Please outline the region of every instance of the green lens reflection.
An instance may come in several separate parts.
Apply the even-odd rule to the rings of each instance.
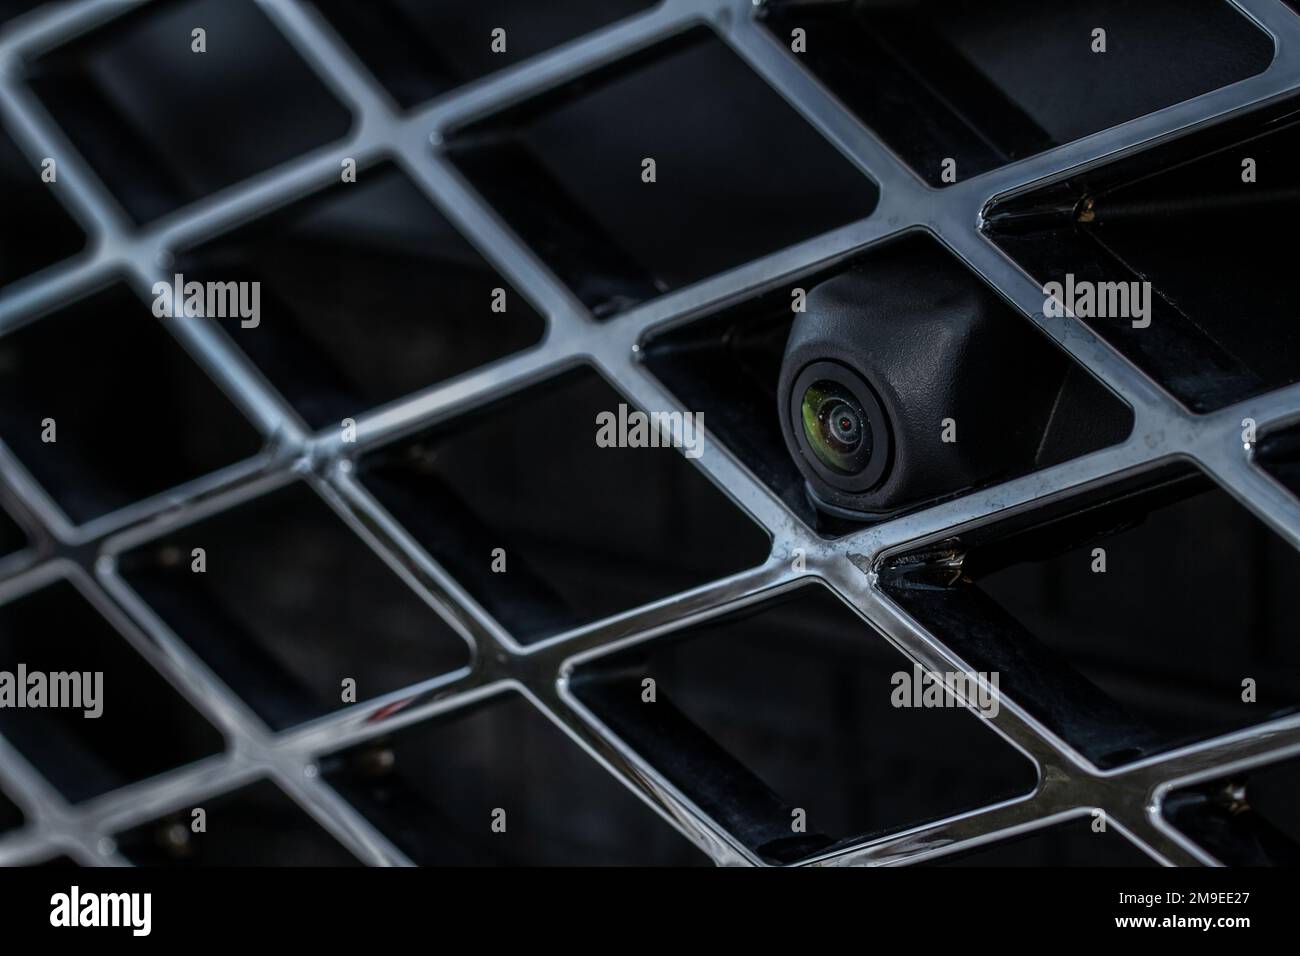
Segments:
[[[820,461],[827,467],[843,475],[853,475],[865,469],[870,459],[872,450],[872,435],[870,423],[861,405],[849,389],[833,381],[819,379],[806,389],[801,402],[801,415],[804,433],[810,446]]]

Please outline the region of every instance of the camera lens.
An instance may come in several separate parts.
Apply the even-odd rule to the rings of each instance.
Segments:
[[[840,474],[855,475],[865,469],[870,460],[872,452],[872,433],[866,414],[852,392],[841,384],[827,380],[817,380],[805,390],[801,404],[801,416],[804,432],[809,445],[822,464]]]
[[[844,402],[830,408],[827,416],[833,440],[848,448],[856,448],[862,437],[862,422],[856,411]]]

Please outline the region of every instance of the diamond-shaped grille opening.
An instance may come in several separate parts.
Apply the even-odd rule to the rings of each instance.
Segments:
[[[352,118],[251,0],[179,0],[131,11],[29,63],[29,84],[126,210],[138,223],[151,220],[346,134]],[[195,29],[206,30],[206,53],[193,52]]]
[[[762,563],[771,549],[767,536],[683,456],[693,452],[662,447],[602,447],[597,444],[599,415],[636,411],[595,372],[583,367],[363,458],[359,474],[388,510],[515,637],[527,643]],[[683,445],[691,439],[684,421],[680,433]]]
[[[609,774],[520,695],[508,693],[335,754],[321,762],[327,780],[415,863],[423,865],[692,865],[707,863],[706,857]]]
[[[986,286],[976,275],[930,237],[916,235],[869,251],[835,267],[797,278],[713,315],[649,338],[642,353],[649,368],[687,407],[702,410],[712,432],[809,525],[827,537],[835,537],[861,526],[824,515],[810,502],[803,479],[782,438],[779,416],[785,411],[777,391],[783,355],[793,319],[794,289],[807,293],[826,280],[851,271],[880,276],[901,287],[947,275],[955,278],[997,321],[982,334],[998,337],[998,362],[1009,368],[1032,370],[1036,379],[1046,384],[1042,405],[1025,407],[1014,426],[1044,434],[1041,442],[1025,444],[1027,458],[1004,461],[992,480],[1006,480],[1124,440],[1132,429],[1132,411]],[[963,403],[960,414],[963,429],[985,434],[1006,433],[1008,424],[992,406],[982,415],[979,403]],[[941,435],[942,423],[936,419],[931,433]],[[959,486],[946,489],[951,493],[968,490]]]
[[[1229,866],[1300,865],[1300,811],[1295,796],[1300,787],[1300,759],[1293,758],[1201,784],[1173,791],[1166,799],[1162,809],[1166,819],[1220,862]]]
[[[11,138],[7,129],[0,125],[0,193],[5,196],[6,217],[23,224],[23,229],[7,229],[0,233],[0,287],[72,255],[84,248],[84,236],[54,195],[60,187],[57,179],[52,183],[42,182],[42,162],[28,160]]]
[[[1292,638],[1291,582],[1300,574],[1300,554],[1196,469],[1176,464],[1035,513],[937,543],[922,552],[898,558],[882,571],[882,583],[907,611],[938,634],[977,670],[1000,670],[1002,692],[1026,706],[1088,758],[1104,767],[1295,711],[1300,702],[1300,654]]]
[[[0,338],[0,436],[72,521],[81,523],[256,454],[262,443],[253,428],[151,315],[150,308],[121,284],[116,284]]]
[[[277,730],[468,665],[470,647],[306,485],[295,483],[156,539],[121,556],[118,567],[125,580],[231,689]],[[200,557],[205,571],[194,571]]]
[[[562,4],[540,4],[532,0],[480,0],[462,4],[430,3],[426,0],[372,0],[362,5],[349,0],[312,0],[402,107],[408,108],[461,85],[517,63],[630,15],[652,8],[655,0],[567,0]],[[502,29],[505,36],[493,34]]]
[[[0,791],[0,832],[14,829],[22,825],[24,818],[21,810]]]
[[[117,851],[138,866],[354,866],[360,862],[271,781],[260,781],[229,793],[202,800],[167,816],[116,835]],[[193,813],[200,808],[203,812],[200,818]],[[204,829],[195,829],[200,820]]]
[[[1041,3],[1036,0],[881,0],[804,3],[799,0],[773,0],[762,7],[765,23],[777,39],[933,186],[944,186],[944,160],[955,160],[955,178],[962,179],[1102,130],[1263,71],[1274,57],[1272,41],[1224,0],[1096,0]],[[1097,28],[1104,30],[1105,52],[1095,52]]]
[[[1300,380],[1300,329],[1294,319],[1291,257],[1275,237],[1289,233],[1300,210],[1295,169],[1300,153],[1300,121],[1294,117],[1299,101],[1293,99],[1270,109],[992,206],[987,219],[990,236],[1040,283],[1061,283],[1060,297],[1080,319],[1155,378],[1190,409],[1203,413]],[[1116,315],[1125,291],[1150,300],[1146,316]],[[1192,262],[1215,262],[1213,270],[1189,268]]]
[[[871,213],[879,191],[706,28],[697,28],[525,103],[459,130],[449,139],[449,155],[470,181],[597,317],[605,317],[663,293],[729,269]],[[644,182],[646,159],[654,160],[655,182]]]
[[[579,667],[572,678],[572,690],[595,715],[729,832],[769,861],[789,862],[811,856],[853,836],[890,832],[1024,794],[1036,786],[1034,765],[963,707],[894,707],[894,693],[915,675],[911,663],[826,589],[814,584],[787,596]],[[806,831],[794,830],[797,810],[804,810]],[[646,701],[646,679],[654,680],[654,702]]]
[[[359,170],[356,183],[341,183],[254,224],[177,257],[176,267],[188,281],[259,282],[260,313],[255,322],[239,312],[218,320],[312,428],[320,428],[539,342],[544,322],[525,298],[504,281],[393,163]]]
[[[1148,867],[1157,865],[1154,860],[1117,831],[1109,827],[1103,831],[1093,830],[1093,817],[1087,817],[1039,829],[1023,835],[981,846],[965,852],[940,857],[921,865],[964,867],[1111,867]]]
[[[0,507],[0,558],[22,549],[28,543],[23,531],[4,509]]]
[[[221,751],[223,739],[110,625],[70,582],[59,581],[0,606],[0,670],[12,674],[14,689],[34,703],[40,685],[45,684],[48,704],[57,674],[102,674],[96,694],[94,681],[77,680],[76,687],[98,698],[100,717],[85,717],[86,707],[0,707],[0,733],[70,801],[80,801]],[[26,687],[19,687],[20,664],[25,668]],[[61,691],[60,701],[69,700],[70,691]]]

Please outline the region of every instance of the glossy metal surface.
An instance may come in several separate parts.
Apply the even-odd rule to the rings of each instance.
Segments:
[[[1255,465],[1238,437],[1243,416],[1265,427],[1300,419],[1300,384],[1205,415],[1193,415],[1075,318],[1045,319],[1040,288],[979,232],[982,211],[993,200],[1283,96],[1300,86],[1300,18],[1278,0],[1237,0],[1238,6],[1276,40],[1277,58],[1262,74],[937,191],[925,185],[755,21],[752,0],[675,0],[403,113],[313,9],[292,0],[263,0],[264,10],[358,119],[349,137],[220,192],[137,230],[16,75],[15,62],[132,8],[132,4],[75,1],[13,21],[0,36],[0,110],[29,158],[58,154],[70,211],[92,237],[90,254],[16,283],[0,294],[0,334],[120,272],[147,302],[151,283],[168,272],[169,251],[336,181],[340,158],[391,155],[504,276],[544,311],[549,331],[540,345],[359,417],[357,445],[343,448],[334,429],[313,435],[230,341],[205,319],[164,323],[259,426],[268,444],[259,458],[75,528],[1,445],[0,471],[5,493],[37,544],[0,564],[0,603],[60,575],[70,578],[229,739],[228,752],[71,808],[1,739],[0,779],[31,822],[0,840],[0,865],[36,861],[64,852],[84,863],[123,864],[108,835],[257,776],[269,776],[362,859],[379,864],[406,864],[404,856],[318,778],[317,755],[511,687],[518,689],[632,790],[720,864],[756,864],[754,856],[624,746],[568,693],[567,676],[573,665],[819,578],[911,658],[934,670],[962,669],[962,661],[879,591],[872,569],[882,556],[1174,458],[1191,459],[1293,546],[1300,546],[1300,503]],[[638,346],[648,333],[704,313],[913,228],[931,231],[1135,410],[1135,428],[1124,444],[828,542],[811,531],[724,448],[712,442],[695,464],[773,536],[772,554],[762,566],[524,648],[489,617],[352,478],[350,459],[375,444],[476,406],[486,394],[521,388],[581,359],[591,362],[646,411],[675,410],[673,399],[639,363]],[[704,19],[770,84],[880,187],[880,204],[871,216],[597,323],[436,151],[443,130],[583,73]],[[136,598],[115,571],[115,555],[131,544],[275,486],[294,474],[304,475],[335,510],[476,648],[471,667],[274,735]],[[1115,827],[1163,864],[1214,863],[1160,819],[1159,803],[1169,788],[1300,751],[1300,717],[1286,718],[1102,773],[1009,699],[992,725],[1039,765],[1039,787],[1029,796],[841,850],[816,862],[829,865],[910,862],[1103,808]],[[806,571],[791,569],[795,548],[807,554]],[[396,701],[409,700],[394,716],[381,716]]]

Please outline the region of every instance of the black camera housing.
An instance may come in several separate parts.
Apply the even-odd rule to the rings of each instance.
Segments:
[[[785,349],[778,390],[778,405],[785,444],[806,481],[810,499],[824,513],[861,520],[882,518],[918,504],[1042,466],[1043,456],[1060,457],[1061,435],[1047,435],[1063,395],[1097,387],[1086,374],[1073,374],[1067,357],[953,256],[929,238],[913,237],[884,247],[808,290],[805,311],[796,315]],[[835,474],[813,455],[799,415],[803,392],[812,379],[832,376],[860,396],[876,445],[864,470],[854,475]]]

